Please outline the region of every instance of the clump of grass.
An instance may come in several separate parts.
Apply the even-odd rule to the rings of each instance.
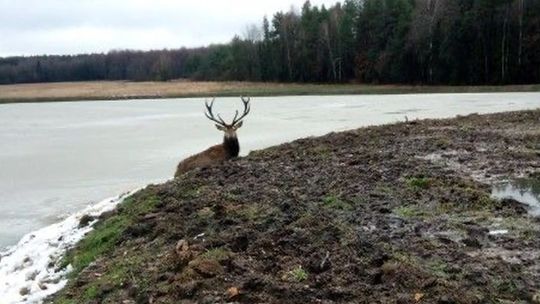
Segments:
[[[323,198],[323,204],[324,206],[332,209],[345,210],[351,210],[352,208],[351,204],[345,201],[344,201],[337,196],[335,195],[328,195]]]
[[[406,178],[406,182],[409,187],[419,189],[425,189],[429,187],[431,183],[431,181],[429,178],[425,177],[408,177],[410,178]]]
[[[438,138],[434,143],[435,146],[440,149],[447,149],[450,145],[451,144],[448,138]]]
[[[423,211],[411,206],[401,206],[394,209],[393,208],[393,213],[403,218],[407,218],[416,217],[424,215]]]
[[[219,248],[214,248],[207,251],[201,255],[201,258],[219,261],[223,261],[227,260],[231,257],[232,253],[232,252],[227,249],[222,247],[217,247]]]
[[[293,269],[288,273],[291,279],[297,282],[301,282],[307,280],[308,276],[308,274],[306,270],[300,265]]]
[[[326,146],[322,146],[322,145],[314,148],[312,151],[314,154],[324,159],[330,158],[330,157],[332,154],[332,152],[330,148]]]
[[[427,268],[431,271],[430,272],[439,277],[444,278],[448,278],[449,274],[447,273],[448,269],[448,263],[447,265],[444,261],[438,260],[433,260],[427,264]]]
[[[84,291],[83,298],[86,300],[92,300],[97,298],[99,292],[97,286],[93,285],[89,287]]]

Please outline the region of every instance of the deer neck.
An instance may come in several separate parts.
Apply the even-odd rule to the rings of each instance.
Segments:
[[[240,148],[238,140],[236,136],[236,134],[232,135],[228,134],[225,134],[223,141],[223,145],[225,149],[225,150],[230,158],[237,157],[239,153]]]

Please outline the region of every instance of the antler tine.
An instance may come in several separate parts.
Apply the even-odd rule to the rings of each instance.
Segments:
[[[243,103],[244,107],[243,114],[238,118],[237,119],[238,111],[237,109],[236,112],[235,116],[231,125],[234,125],[243,119],[250,111],[250,106],[249,101],[250,103],[250,99],[249,97],[245,98],[242,96],[241,95],[241,99]]]
[[[218,113],[218,116],[219,120],[216,119],[212,111],[213,104],[215,100],[213,97],[209,105],[207,100],[205,100],[206,111],[205,112],[205,116],[212,121],[213,121],[221,125],[225,126],[226,124],[220,116]]]
[[[238,110],[236,110],[235,113],[235,115],[232,121],[233,121],[233,125],[234,125],[234,121],[235,122],[238,115]]]

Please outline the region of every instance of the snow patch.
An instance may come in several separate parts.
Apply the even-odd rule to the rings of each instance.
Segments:
[[[509,233],[507,229],[501,229],[499,230],[493,230],[489,231],[489,235],[501,235]]]
[[[105,212],[113,209],[128,196],[134,193],[139,189],[106,199],[96,204],[89,206],[82,211],[68,217],[62,221],[27,234],[15,245],[0,253],[0,301],[7,304],[24,303],[40,303],[48,296],[62,289],[67,282],[66,275],[72,270],[71,265],[59,271],[57,266],[66,251],[79,241],[86,234],[92,230],[92,225],[97,221],[94,220],[84,227],[79,227],[80,219],[85,215],[96,217]]]

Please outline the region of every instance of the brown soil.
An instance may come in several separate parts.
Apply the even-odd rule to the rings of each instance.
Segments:
[[[113,247],[77,275],[55,299],[59,303],[377,303],[529,303],[540,300],[540,221],[527,215],[523,206],[513,200],[497,201],[490,199],[490,187],[485,182],[505,176],[540,176],[540,110],[479,116],[475,115],[446,120],[428,120],[366,128],[300,140],[252,153],[248,156],[213,167],[195,171],[164,184],[150,186],[134,195],[133,202],[142,204],[151,197],[157,201],[150,210],[138,215],[136,222],[123,231]],[[509,229],[507,234],[489,235],[490,229]],[[118,270],[119,265],[129,265],[128,275]],[[116,216],[130,211],[120,207]]]

